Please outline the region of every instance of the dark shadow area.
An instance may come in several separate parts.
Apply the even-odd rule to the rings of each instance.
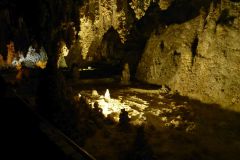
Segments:
[[[208,11],[208,9],[212,0],[175,0],[169,8],[165,11],[164,10],[161,17],[161,21],[168,25],[176,23],[183,23],[192,19],[199,15],[200,8],[201,9],[205,9],[203,10]]]
[[[1,98],[0,96],[1,111],[0,115],[1,119],[1,159],[27,159],[31,160],[35,159],[37,160],[50,159],[69,160],[69,158],[39,129],[39,122],[30,110],[19,98],[7,95],[5,94],[9,92],[8,84],[2,81],[2,77],[0,83],[1,87]],[[2,90],[5,86],[6,91]]]
[[[81,160],[91,160],[95,159],[84,150],[77,145],[60,131],[47,121],[53,119],[48,116],[48,120],[44,119],[39,113],[37,113],[34,106],[30,105],[31,104],[29,100],[26,96],[21,94],[26,94],[30,96],[35,96],[31,90],[29,86],[31,83],[20,83],[20,85],[24,85],[26,87],[20,87],[17,85],[13,85],[0,76],[0,84],[1,90],[0,94],[1,114],[0,113],[1,121],[1,134],[2,158],[7,159],[23,159],[30,160],[34,159],[38,160],[48,159],[71,160],[77,158]],[[54,119],[58,119],[58,123],[56,124],[66,124],[66,121],[59,121],[61,119],[65,116],[59,117],[58,116]],[[63,131],[68,132],[66,125]],[[68,115],[71,111],[67,110],[68,111],[64,113]],[[67,124],[68,126],[72,127],[70,124],[71,119]],[[35,85],[31,85],[34,89],[36,87],[36,83]],[[48,108],[50,103],[45,103]],[[59,112],[56,108],[56,113],[60,113]],[[43,116],[50,115],[48,114],[43,114]],[[50,108],[47,112],[51,112]],[[69,119],[72,117],[67,117]],[[9,77],[6,79],[9,80]]]
[[[144,16],[139,20],[135,20],[135,21],[132,28],[131,27],[130,33],[127,37],[127,41],[124,44],[124,52],[125,54],[123,58],[123,63],[129,63],[131,75],[131,79],[135,80],[135,75],[137,68],[138,62],[139,62],[141,58],[141,54],[142,54],[145,47],[145,45],[152,32],[160,25],[160,21],[161,12],[159,7],[156,3],[152,3],[147,10]]]
[[[94,68],[94,70],[83,70],[79,72],[79,73],[81,77],[81,79],[92,78],[105,78],[109,77],[118,76],[120,75],[121,71],[122,68],[120,64],[113,65],[109,64],[106,64],[96,63],[90,66]]]
[[[229,10],[228,9],[224,9],[221,13],[220,17],[219,18],[216,23],[222,25],[231,25],[236,17],[232,16],[229,15]]]
[[[193,65],[195,57],[197,54],[197,49],[198,43],[199,41],[197,36],[196,36],[193,41],[191,47],[191,49],[192,53],[191,51],[192,55],[192,65]]]

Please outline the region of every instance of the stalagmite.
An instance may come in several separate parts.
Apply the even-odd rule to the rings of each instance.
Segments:
[[[3,67],[5,63],[2,55],[0,53],[0,67]]]
[[[14,42],[13,41],[9,41],[11,42],[7,45],[8,54],[7,55],[7,63],[8,65],[12,65],[12,62],[14,58],[15,54]]]
[[[105,100],[107,101],[111,100],[110,93],[108,89],[107,89],[104,96]]]
[[[121,80],[121,84],[128,85],[126,84],[130,84],[130,72],[128,63],[125,63],[123,68]]]
[[[65,58],[68,54],[69,53],[69,49],[67,47],[65,42],[64,41],[60,41],[59,44],[59,49],[58,54],[59,58],[58,56],[57,67],[60,68],[66,68],[67,66],[65,59]]]

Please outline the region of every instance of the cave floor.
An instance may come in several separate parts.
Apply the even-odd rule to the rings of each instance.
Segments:
[[[108,124],[98,118],[89,123],[96,123],[97,129],[93,135],[86,139],[84,148],[92,154],[98,159],[107,159],[111,160],[118,159],[151,159],[180,160],[217,159],[219,160],[238,159],[238,154],[240,150],[240,140],[239,136],[240,132],[240,114],[226,110],[222,110],[220,106],[212,104],[204,104],[198,101],[189,99],[175,94],[170,94],[166,88],[137,83],[126,86],[108,82],[106,83],[87,83],[73,86],[79,95],[86,97],[90,107],[94,110],[93,104],[97,101],[105,114],[104,118],[114,123]],[[125,126],[119,125],[119,114],[122,108],[128,111],[130,119],[129,126]],[[111,100],[105,100],[104,95],[108,88],[111,96]],[[99,95],[93,95],[93,90],[97,91]]]
[[[240,147],[240,113],[222,109],[220,106],[212,104],[204,104],[198,101],[194,100],[174,94],[170,94],[166,88],[138,83],[133,83],[129,85],[125,86],[115,82],[111,78],[99,80],[94,79],[86,80],[81,80],[77,82],[70,80],[67,81],[67,85],[71,88],[75,97],[79,98],[79,94],[88,104],[88,108],[81,107],[81,103],[76,106],[79,107],[78,128],[69,137],[98,159],[111,160],[134,160],[138,159],[175,160],[231,160],[239,159]],[[26,82],[25,86],[18,87],[15,91],[34,105],[34,95],[31,95],[34,84],[29,87]],[[120,125],[118,116],[123,108],[128,112],[130,119],[129,125]],[[104,114],[94,111],[93,103],[97,101]],[[109,90],[111,99],[103,98],[107,88]],[[95,90],[99,93],[93,96],[92,91]]]

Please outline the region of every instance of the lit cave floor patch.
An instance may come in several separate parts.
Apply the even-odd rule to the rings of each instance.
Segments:
[[[89,105],[89,109],[93,111],[96,101],[103,114],[104,118],[109,119],[115,122],[111,124],[102,123],[97,120],[88,120],[88,126],[96,126],[98,128],[94,134],[86,139],[83,147],[98,159],[113,160],[121,160],[126,159],[133,160],[137,159],[190,160],[203,160],[207,159],[211,160],[218,159],[226,160],[231,159],[238,159],[238,154],[240,151],[240,140],[239,136],[240,132],[240,114],[226,110],[222,110],[219,106],[203,104],[199,102],[182,97],[169,94],[165,89],[144,89],[144,86],[140,87],[115,87],[101,85],[99,86],[84,87],[84,89],[79,89],[76,97],[80,97],[85,99]],[[122,108],[128,112],[130,119],[130,127],[123,127],[119,126],[119,117]],[[110,96],[104,94],[108,88]],[[82,122],[87,121],[83,117]]]
[[[173,99],[167,98],[166,90],[162,89],[150,90],[135,88],[128,87],[128,88],[116,90],[113,89],[111,93],[108,88],[103,95],[99,94],[97,90],[83,90],[78,93],[78,97],[84,96],[87,102],[93,110],[97,102],[97,104],[105,118],[112,118],[115,122],[119,123],[119,116],[122,109],[128,112],[128,117],[129,115],[131,125],[142,125],[146,124],[150,125],[155,128],[167,127],[180,128],[185,128],[186,132],[189,132],[195,128],[195,124],[190,119],[194,114],[186,101],[182,104],[176,104]]]

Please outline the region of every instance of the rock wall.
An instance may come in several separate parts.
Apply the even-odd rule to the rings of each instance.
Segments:
[[[128,24],[132,23],[132,19],[130,18],[133,18],[128,15],[128,6],[127,1],[108,0],[89,0],[84,3],[80,10],[80,30],[79,34],[80,40],[80,44],[82,48],[82,56],[84,60],[88,57],[93,57],[97,54],[101,54],[97,51],[99,45],[100,45],[103,37],[106,32],[112,27],[117,31],[121,39],[122,44],[126,41],[126,36],[128,33],[130,27],[132,27]]]
[[[81,50],[82,59],[94,58],[104,56],[108,53],[104,53],[101,50],[102,43],[106,43],[103,40],[104,35],[112,28],[117,31],[117,32],[123,45],[128,39],[131,31],[136,22],[142,18],[146,13],[147,9],[150,7],[151,3],[156,3],[156,0],[130,0],[126,1],[120,0],[86,0],[80,9],[80,32],[78,33],[79,37],[79,44],[82,49]],[[159,4],[160,7],[160,1]]]
[[[162,29],[159,33],[153,32],[147,43],[143,54],[137,69],[137,79],[153,84],[164,85],[170,86],[171,90],[179,92],[182,95],[197,99],[207,103],[216,103],[232,109],[240,110],[240,35],[240,3],[227,0],[222,0],[221,3],[212,3],[207,13],[202,10],[198,16],[190,20],[183,23],[169,25]]]

